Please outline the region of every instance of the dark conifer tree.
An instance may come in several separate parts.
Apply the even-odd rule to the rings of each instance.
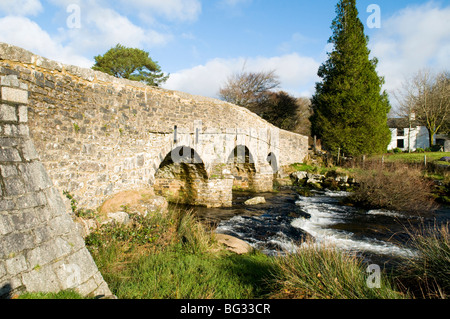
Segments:
[[[328,150],[335,151],[339,149],[346,154],[355,155],[379,153],[385,151],[390,140],[391,136],[387,123],[387,116],[390,110],[390,106],[386,92],[382,92],[384,78],[377,75],[376,68],[378,62],[377,58],[369,59],[370,51],[367,47],[369,39],[364,32],[364,26],[358,17],[358,12],[356,6],[356,0],[340,0],[336,10],[337,16],[332,24],[333,34],[329,40],[334,46],[332,52],[328,54],[328,59],[319,69],[318,74],[322,81],[316,84],[316,92],[312,99],[314,113],[311,119],[313,135],[317,135]]]

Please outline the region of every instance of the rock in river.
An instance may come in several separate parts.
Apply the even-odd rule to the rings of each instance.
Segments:
[[[252,205],[265,204],[266,202],[264,197],[257,197],[250,199],[246,201],[245,202],[244,204],[248,206]]]

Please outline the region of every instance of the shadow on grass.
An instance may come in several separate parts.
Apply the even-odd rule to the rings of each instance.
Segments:
[[[269,293],[272,293],[273,286],[272,279],[276,270],[276,267],[273,261],[273,258],[265,255],[259,252],[254,252],[254,253],[243,255],[234,255],[236,254],[225,256],[222,265],[226,275],[238,281],[242,287],[247,287],[248,291],[248,297],[257,299],[262,298],[268,298]]]

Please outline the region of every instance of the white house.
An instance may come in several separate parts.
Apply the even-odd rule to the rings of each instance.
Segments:
[[[390,129],[392,136],[391,142],[388,147],[388,150],[392,150],[398,148],[404,151],[408,151],[409,150],[414,151],[418,148],[426,149],[426,148],[430,147],[429,138],[429,133],[426,127],[419,125],[413,118],[411,122],[406,118],[392,118],[388,120],[388,125]]]

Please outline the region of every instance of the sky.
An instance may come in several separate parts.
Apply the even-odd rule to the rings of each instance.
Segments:
[[[332,48],[328,42],[331,35],[331,24],[336,15],[335,10],[338,0],[120,0],[113,1],[99,0],[0,0],[0,41],[19,46],[39,55],[61,62],[82,67],[91,67],[94,63],[94,56],[103,54],[118,43],[148,51],[150,55],[170,77],[163,87],[203,96],[218,97],[218,91],[230,75],[243,70],[254,72],[275,70],[281,83],[280,89],[298,97],[302,96],[311,97],[314,93],[315,83],[320,80],[317,75],[318,68],[327,58],[327,54]],[[450,0],[357,0],[360,18],[370,39],[369,44],[371,56],[379,59],[377,71],[386,81],[384,88],[391,94],[400,88],[405,79],[421,69],[430,68],[435,71],[450,70]]]

